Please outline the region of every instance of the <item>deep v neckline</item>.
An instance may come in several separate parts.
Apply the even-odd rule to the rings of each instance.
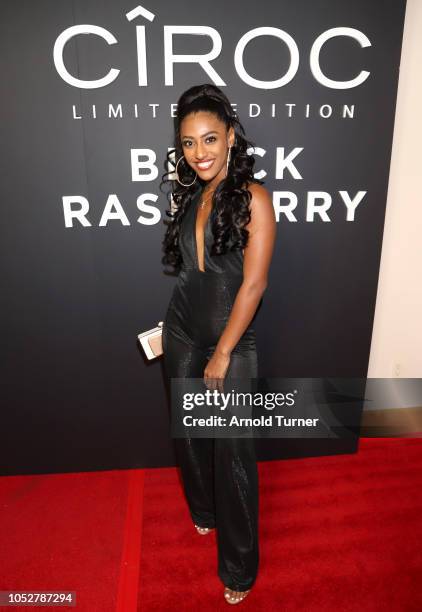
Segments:
[[[213,210],[212,206],[210,213],[209,213],[205,224],[203,229],[200,233],[202,234],[203,249],[204,261],[204,270],[200,270],[198,249],[196,228],[198,219],[199,203],[200,197],[196,203],[195,202],[194,221],[193,235],[194,239],[194,245],[196,260],[197,270],[201,273],[206,273],[205,258],[205,236],[206,232],[210,219]]]

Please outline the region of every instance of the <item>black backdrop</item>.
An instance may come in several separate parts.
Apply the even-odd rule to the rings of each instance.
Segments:
[[[1,46],[3,93],[1,101],[2,121],[2,332],[4,363],[2,368],[3,434],[1,469],[3,474],[170,465],[174,462],[161,361],[146,363],[137,343],[137,334],[163,318],[175,279],[165,275],[160,261],[164,211],[168,205],[158,187],[167,148],[172,145],[172,114],[179,95],[194,83],[214,82],[226,92],[256,149],[257,169],[273,197],[278,223],[278,237],[267,291],[256,323],[261,377],[366,376],[379,271],[403,27],[405,1],[298,0],[256,3],[251,0],[206,3],[161,1],[142,6],[152,13],[129,13],[139,5],[128,0],[10,0],[2,3]],[[318,58],[323,75],[339,82],[354,79],[365,69],[370,74],[354,87],[333,87],[321,81],[310,64],[311,49],[319,36],[333,28],[350,28],[370,41],[365,47],[351,36],[336,35],[323,44]],[[63,64],[70,76],[87,82],[85,87],[67,82],[52,54],[64,31],[80,24],[91,34],[76,34],[64,45]],[[316,447],[274,439],[260,455],[275,457],[316,452]],[[273,28],[287,33],[282,41],[273,30],[259,30],[245,48],[241,59],[248,79],[234,62],[238,42],[254,28]],[[306,216],[313,195],[332,199],[325,216]],[[271,87],[292,65],[289,48],[298,50],[299,66],[289,82]],[[352,198],[364,192],[352,218],[346,220],[345,192]],[[89,87],[90,81],[104,77],[113,68],[120,70],[115,80],[101,87]],[[299,147],[291,166],[276,172],[276,157],[290,154]],[[195,62],[169,61],[172,28],[174,54],[194,54]],[[286,191],[298,204],[288,216],[277,208],[286,202]],[[137,175],[131,153],[151,163]],[[198,58],[214,49],[214,55],[202,66]],[[97,30],[113,38],[116,42],[110,45]],[[353,110],[353,117],[342,114],[345,106]],[[141,52],[144,34],[146,55]]]

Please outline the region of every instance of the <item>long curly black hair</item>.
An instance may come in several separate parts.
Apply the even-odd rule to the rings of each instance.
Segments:
[[[212,204],[215,214],[211,228],[214,240],[210,253],[211,256],[220,255],[230,250],[244,249],[247,244],[249,231],[243,228],[249,223],[251,216],[249,206],[252,195],[246,186],[250,183],[261,183],[265,182],[254,178],[254,157],[247,153],[248,148],[254,147],[254,143],[246,139],[244,129],[236,116],[228,99],[220,89],[211,83],[190,87],[180,96],[177,106],[177,116],[175,120],[175,135],[174,148],[169,151],[166,157],[167,168],[174,168],[163,174],[160,188],[165,183],[170,183],[171,189],[168,194],[169,208],[165,211],[170,220],[163,220],[167,227],[163,242],[164,255],[161,263],[179,269],[183,261],[179,247],[179,232],[181,223],[191,201],[199,188],[203,188],[207,183],[197,176],[196,180],[190,187],[184,187],[177,181],[169,178],[174,171],[176,162],[183,154],[180,132],[180,127],[183,119],[192,112],[204,111],[214,113],[226,126],[227,132],[232,125],[235,132],[235,141],[231,151],[230,161],[226,178],[221,181],[212,196]],[[178,166],[178,178],[185,184],[192,183],[196,174],[183,157]],[[230,248],[227,244],[231,241]]]

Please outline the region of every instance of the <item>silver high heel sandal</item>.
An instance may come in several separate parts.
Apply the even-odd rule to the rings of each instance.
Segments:
[[[215,528],[203,528],[197,525],[194,526],[201,535],[205,535],[212,531]]]
[[[246,591],[238,592],[232,590],[227,587],[225,587],[224,592],[224,597],[226,602],[232,604],[236,604],[244,600],[249,593],[250,589]],[[238,593],[235,596],[234,593]]]

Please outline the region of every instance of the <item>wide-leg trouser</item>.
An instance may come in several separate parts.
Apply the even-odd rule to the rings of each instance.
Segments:
[[[216,527],[218,554],[218,575],[225,586],[237,591],[248,590],[254,583],[257,575],[259,560],[258,535],[258,477],[254,438],[187,438],[174,438],[176,454],[181,471],[185,495],[193,522],[201,527]],[[204,349],[186,342],[172,332],[171,326],[164,326],[163,333],[164,365],[168,379],[176,377],[202,378],[206,365],[215,348]],[[257,354],[249,331],[249,341],[238,345],[232,353],[226,377],[239,378],[257,378]]]

